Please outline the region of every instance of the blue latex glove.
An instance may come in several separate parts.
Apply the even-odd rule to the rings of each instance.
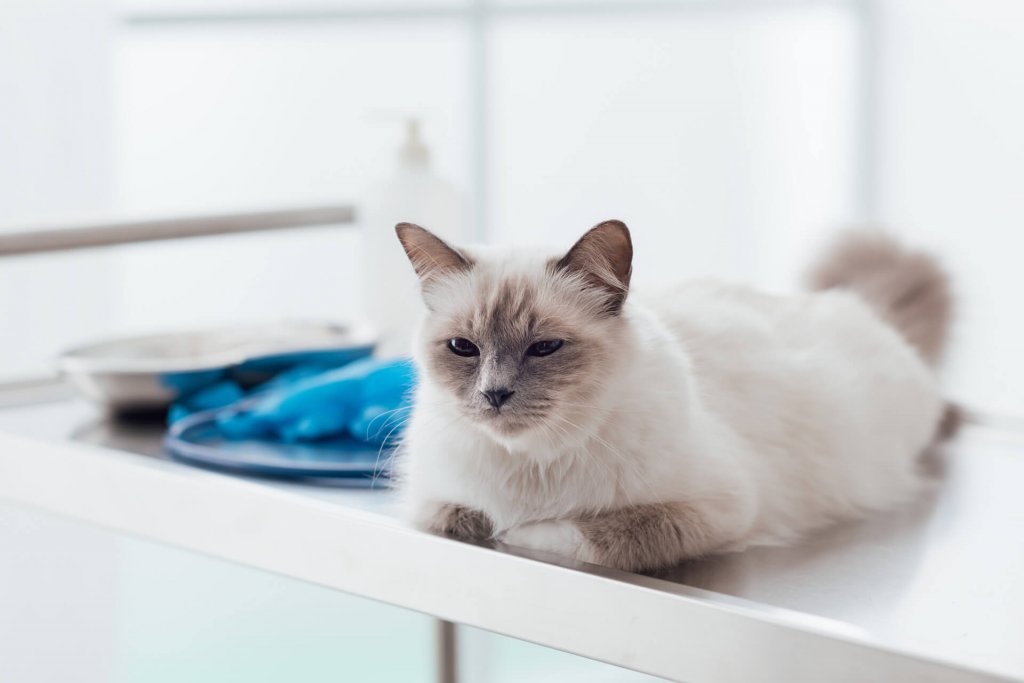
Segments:
[[[229,379],[222,379],[199,389],[175,402],[168,411],[168,423],[172,424],[196,412],[210,410],[230,405],[240,400],[244,395],[244,391],[238,383]]]
[[[300,378],[325,372],[373,355],[373,344],[339,349],[313,350],[279,354],[251,359],[239,365],[221,369],[169,373],[161,377],[161,382],[180,396],[168,410],[168,423],[173,424],[193,413],[217,409],[236,403],[245,395],[253,395],[271,389],[291,384]]]
[[[286,376],[275,378],[268,389],[223,411],[216,419],[221,432],[229,438],[243,439],[276,438],[287,442],[310,441],[343,434],[374,444],[382,444],[399,433],[409,410],[415,375],[411,361],[404,359],[387,361],[363,359],[337,369],[290,381]]]
[[[170,374],[164,378],[165,383],[180,391],[181,395],[168,409],[167,424],[172,425],[193,413],[227,407],[240,401],[247,393],[240,382],[228,370],[199,373],[182,373],[176,376]],[[336,367],[313,364],[305,364],[295,366],[282,371],[247,394],[251,395],[282,386],[286,386],[301,378],[323,373]]]

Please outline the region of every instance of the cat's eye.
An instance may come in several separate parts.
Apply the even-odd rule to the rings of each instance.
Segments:
[[[465,357],[479,356],[479,348],[470,341],[464,338],[451,338],[447,344],[449,349],[457,355]]]
[[[529,346],[526,353],[531,356],[538,356],[540,357],[549,355],[560,349],[563,344],[563,340],[548,340],[537,342]]]

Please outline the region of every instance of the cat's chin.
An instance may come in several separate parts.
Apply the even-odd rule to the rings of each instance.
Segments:
[[[486,433],[497,441],[514,440],[537,430],[538,424],[523,420],[503,416],[499,417],[489,417],[477,422]]]
[[[569,446],[563,439],[552,434],[551,429],[545,429],[542,424],[534,421],[507,419],[487,420],[478,424],[487,436],[510,453],[525,456],[532,460],[541,461],[550,461]]]

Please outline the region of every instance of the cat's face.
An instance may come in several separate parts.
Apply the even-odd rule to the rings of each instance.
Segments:
[[[590,231],[563,258],[454,250],[424,229],[403,224],[398,233],[421,279],[429,313],[421,330],[419,355],[426,374],[457,407],[461,413],[499,439],[508,440],[529,433],[555,438],[579,430],[579,420],[603,386],[607,369],[615,357],[622,326],[619,315],[627,292],[632,254],[627,228],[619,222],[607,222]]]
[[[430,313],[420,334],[421,355],[427,374],[457,401],[463,413],[499,436],[510,437],[532,429],[547,429],[554,433],[572,428],[574,410],[565,410],[589,402],[597,378],[612,352],[608,320],[594,318],[588,310],[579,308],[578,285],[558,281],[541,263],[534,272],[510,274],[478,259],[472,272],[453,287],[439,286],[434,309]]]

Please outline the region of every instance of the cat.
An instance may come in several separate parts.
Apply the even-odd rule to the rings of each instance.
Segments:
[[[853,235],[835,246],[812,274],[813,292],[793,297],[773,296],[742,286],[703,281],[685,283],[644,298],[630,293],[633,248],[627,225],[613,219],[590,229],[564,254],[450,246],[420,226],[401,223],[395,229],[419,279],[426,310],[413,351],[421,375],[396,474],[413,522],[423,529],[465,540],[488,540],[630,571],[654,570],[692,558],[759,545],[790,543],[827,524],[890,508],[912,498],[922,487],[918,456],[937,437],[946,407],[932,369],[943,353],[951,315],[950,283],[938,263],[881,235]]]

